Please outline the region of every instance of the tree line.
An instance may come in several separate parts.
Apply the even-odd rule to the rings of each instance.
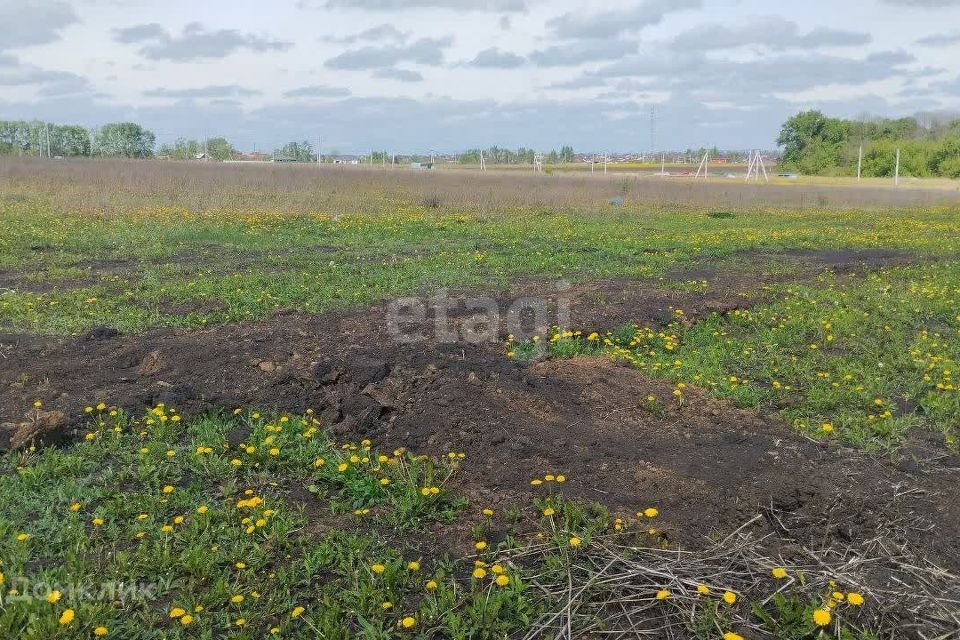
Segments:
[[[77,125],[62,125],[37,121],[0,121],[0,154],[6,155],[63,157],[92,156],[144,158],[152,156],[155,143],[155,134],[134,123],[110,123],[90,129]]]
[[[897,149],[900,149],[900,174],[906,176],[960,178],[960,118],[940,116],[919,116],[894,119],[880,118],[853,120],[827,117],[819,111],[812,110],[797,114],[784,122],[777,142],[783,149],[780,166],[785,169],[795,170],[805,174],[849,176],[856,175],[862,147],[862,175],[866,177],[889,177],[895,174]]]
[[[522,147],[514,150],[493,146],[482,150],[478,148],[469,150],[459,155],[459,162],[463,164],[479,164],[481,153],[485,162],[493,164],[533,164],[536,154],[535,150]],[[570,146],[563,146],[559,151],[553,150],[543,156],[544,162],[551,164],[569,163],[574,161],[574,149]]]
[[[109,123],[98,127],[89,128],[78,125],[62,125],[35,120],[0,120],[0,155],[47,157],[104,157],[149,158],[158,156],[178,160],[188,160],[203,157],[221,161],[239,158],[241,154],[225,137],[216,137],[200,140],[180,138],[172,143],[165,143],[157,147],[155,134],[138,124],[130,122]],[[288,143],[274,150],[274,156],[282,160],[298,162],[316,162],[317,156],[309,141]]]

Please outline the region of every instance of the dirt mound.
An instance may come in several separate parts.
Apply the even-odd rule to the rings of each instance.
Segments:
[[[660,526],[672,542],[691,544],[713,531],[731,531],[764,507],[810,516],[812,540],[834,539],[844,544],[866,537],[888,513],[892,496],[900,495],[897,517],[930,523],[938,533],[917,543],[948,566],[957,567],[960,549],[959,463],[944,458],[930,465],[895,465],[805,439],[781,422],[713,400],[695,389],[687,389],[682,407],[674,400],[673,386],[607,360],[580,358],[524,364],[505,358],[501,345],[427,342],[404,344],[389,340],[384,306],[362,311],[318,316],[282,313],[263,322],[219,326],[200,331],[165,330],[129,337],[104,328],[77,338],[56,339],[19,335],[0,336],[4,366],[0,375],[0,421],[20,422],[34,400],[43,400],[45,410],[63,411],[74,427],[83,420],[82,407],[102,401],[137,411],[161,401],[188,414],[250,406],[294,412],[312,408],[341,439],[371,438],[386,444],[441,454],[453,450],[467,453],[465,489],[476,501],[493,505],[544,489],[530,486],[531,478],[561,472],[568,478],[564,493],[598,501],[623,514],[654,505],[664,514]],[[745,303],[734,289],[697,294],[624,287],[612,281],[575,287],[571,292],[574,323],[602,327],[596,313],[614,297],[619,301],[611,315],[653,325],[680,306],[690,319]]]

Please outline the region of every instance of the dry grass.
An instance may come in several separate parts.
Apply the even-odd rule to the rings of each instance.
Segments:
[[[918,555],[905,541],[929,533],[922,523],[893,517],[878,525],[874,538],[845,548],[828,542],[820,548],[810,548],[792,534],[793,529],[826,528],[829,522],[807,522],[770,508],[726,537],[697,550],[664,549],[653,546],[625,544],[617,534],[594,538],[587,550],[569,557],[565,576],[550,571],[530,578],[530,582],[559,605],[535,622],[524,639],[547,637],[672,638],[701,637],[718,638],[731,631],[753,638],[809,638],[809,614],[812,609],[831,607],[832,617],[828,630],[838,633],[841,624],[850,630],[892,640],[906,637],[949,640],[960,626],[960,578]],[[519,565],[529,565],[548,547],[525,548],[510,560]],[[863,594],[865,606],[853,606],[841,600],[832,600],[837,592]],[[758,521],[766,521],[774,531],[758,536],[752,531]],[[736,605],[724,603],[720,597],[727,591],[736,594]],[[774,548],[790,549],[790,557],[770,555]],[[775,568],[786,570],[786,578],[776,579],[771,574]],[[660,590],[669,590],[669,597],[661,601],[653,596]],[[758,608],[771,615],[768,623],[755,613]],[[909,499],[908,492],[899,494],[894,500]],[[749,601],[753,607],[740,606],[741,601]],[[705,586],[709,593],[697,591]]]
[[[549,175],[504,171],[423,171],[335,166],[321,168],[311,165],[250,165],[108,160],[49,160],[0,158],[0,184],[6,198],[39,195],[68,210],[123,212],[143,206],[167,205],[194,210],[222,209],[239,205],[249,209],[300,212],[376,213],[395,210],[398,205],[433,206],[473,213],[494,213],[516,208],[588,211],[610,211],[609,198],[623,195],[627,209],[681,206],[752,209],[765,208],[844,208],[920,206],[960,201],[960,191],[941,188],[906,187],[897,189],[876,185],[858,186],[801,182],[769,185],[745,184],[739,180],[714,179],[703,181],[653,176],[566,173]]]

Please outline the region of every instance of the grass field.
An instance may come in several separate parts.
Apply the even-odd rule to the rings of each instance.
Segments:
[[[919,607],[916,631],[932,638],[956,621],[960,322],[960,208],[949,189],[899,190],[814,185],[670,184],[618,177],[483,175],[466,172],[392,172],[105,162],[1,162],[0,170],[0,419],[8,433],[0,461],[0,636],[28,638],[372,638],[635,637],[640,630],[682,638],[897,638]],[[503,300],[546,291],[559,279],[573,284],[574,324],[478,345],[396,346],[381,327],[384,301],[448,288]]]

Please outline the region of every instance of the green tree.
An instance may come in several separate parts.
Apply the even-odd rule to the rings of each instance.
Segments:
[[[95,132],[93,153],[99,156],[112,157],[147,158],[152,156],[155,143],[155,134],[135,123],[126,122],[124,123],[110,123],[102,126]]]
[[[235,159],[239,156],[238,150],[228,141],[223,137],[215,137],[207,140],[206,148],[208,157],[214,160],[221,161]]]
[[[784,148],[782,162],[784,166],[797,168],[806,173],[819,173],[831,167],[837,166],[842,146],[847,138],[849,127],[845,121],[826,117],[819,111],[811,110],[796,115],[787,120],[782,127],[776,144]]]

